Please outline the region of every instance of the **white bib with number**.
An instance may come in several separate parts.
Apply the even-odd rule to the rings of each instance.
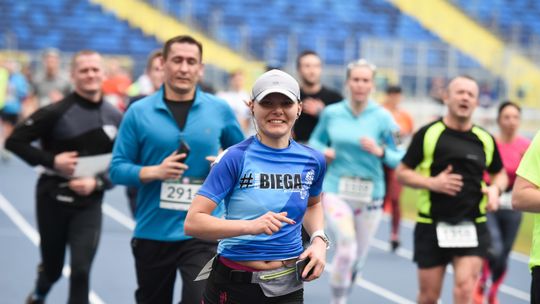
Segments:
[[[466,221],[453,225],[448,223],[442,222],[438,222],[436,229],[437,238],[439,247],[444,248],[470,248],[478,246],[478,242],[476,228],[473,222]]]
[[[348,202],[353,206],[351,207],[359,208],[371,203],[373,199],[372,195],[374,186],[373,182],[370,180],[363,179],[359,177],[341,177],[339,181],[338,189],[340,197]]]
[[[178,180],[167,180],[162,182],[161,190],[160,195],[160,208],[175,210],[187,211],[195,195],[200,188],[201,184],[190,183],[189,178],[183,178],[182,181]]]

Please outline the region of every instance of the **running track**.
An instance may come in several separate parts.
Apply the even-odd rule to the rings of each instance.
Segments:
[[[22,303],[34,283],[36,266],[39,261],[38,247],[39,237],[36,231],[34,207],[34,189],[37,175],[34,170],[13,156],[8,163],[0,163],[0,245],[0,304]],[[101,242],[94,263],[91,279],[91,299],[94,304],[109,303],[134,303],[133,294],[136,284],[133,261],[129,245],[132,230],[134,225],[129,213],[123,187],[119,186],[107,193],[103,206],[104,218]],[[372,244],[366,267],[362,278],[358,280],[349,300],[350,303],[414,303],[417,291],[416,270],[415,265],[411,262],[412,236],[412,223],[403,222],[401,234],[403,246],[396,254],[388,252],[388,220],[384,219]],[[527,267],[527,257],[514,253],[511,258],[509,271],[505,283],[501,288],[500,299],[501,303],[528,303],[530,283],[530,276]],[[305,284],[305,304],[329,303],[330,293],[328,285],[329,276],[327,272],[319,280]],[[67,279],[63,277],[53,288],[48,298],[48,303],[66,303]],[[442,297],[442,303],[452,303],[452,276],[450,268],[446,275]],[[178,300],[180,284],[178,282],[174,298]],[[64,267],[64,275],[69,274],[69,267]]]

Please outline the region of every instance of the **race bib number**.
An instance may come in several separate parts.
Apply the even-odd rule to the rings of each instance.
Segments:
[[[500,196],[499,201],[499,209],[503,209],[508,210],[514,209],[512,207],[511,201],[512,203],[512,192],[505,192]]]
[[[373,198],[373,189],[374,185],[371,180],[364,179],[357,177],[341,177],[339,181],[338,191],[341,198],[354,205],[353,207],[361,207],[368,204],[372,202]]]
[[[473,222],[466,221],[458,224],[453,225],[448,223],[442,222],[438,222],[436,229],[437,238],[439,247],[444,248],[470,248],[478,246],[478,242],[476,228]]]
[[[162,182],[161,190],[160,195],[160,208],[166,209],[187,211],[195,195],[200,188],[202,183],[199,181],[191,181],[189,178],[185,177],[180,180],[167,180]]]

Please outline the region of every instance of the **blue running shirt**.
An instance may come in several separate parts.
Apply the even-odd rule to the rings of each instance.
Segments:
[[[293,219],[297,224],[291,225],[284,223],[281,229],[272,235],[261,234],[257,235],[245,235],[221,240],[218,247],[218,254],[232,260],[282,260],[297,257],[302,253],[301,228],[309,197],[317,196],[321,193],[322,183],[326,168],[323,155],[315,150],[291,140],[290,145],[283,149],[277,149],[266,146],[253,136],[244,141],[225,150],[217,159],[202,187],[197,194],[207,197],[216,203],[225,205],[225,218],[231,220],[253,220],[271,211],[277,213],[287,211],[287,217]]]

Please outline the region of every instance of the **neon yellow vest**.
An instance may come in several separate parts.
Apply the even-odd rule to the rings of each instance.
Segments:
[[[523,157],[517,170],[517,175],[525,179],[540,188],[540,132],[538,132]],[[534,214],[534,225],[532,243],[530,256],[529,267],[532,268],[536,266],[540,266],[540,214]]]
[[[422,175],[429,177],[431,172],[431,166],[433,162],[433,158],[436,145],[441,135],[446,128],[443,122],[439,121],[428,128],[424,134],[423,147],[423,153],[424,157],[422,161],[416,169]],[[418,190],[419,198],[418,196],[417,207],[418,213],[416,222],[432,224],[434,220],[430,217],[431,209],[430,191],[426,189]],[[473,126],[472,131],[480,140],[483,144],[487,168],[492,162],[495,145],[490,134],[477,126]],[[478,223],[484,222],[487,220],[486,215],[487,198],[484,194],[479,206],[481,216],[474,219]],[[482,186],[486,185],[482,180]]]

